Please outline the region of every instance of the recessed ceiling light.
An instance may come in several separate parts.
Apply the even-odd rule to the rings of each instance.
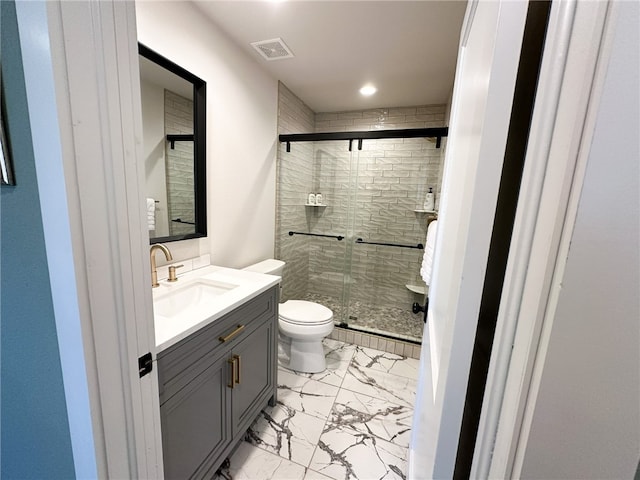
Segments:
[[[370,84],[368,84],[364,86],[358,91],[364,96],[370,96],[377,92],[377,88]]]

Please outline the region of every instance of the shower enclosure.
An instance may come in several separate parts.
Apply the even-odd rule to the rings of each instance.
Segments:
[[[442,177],[446,128],[282,135],[278,160],[276,248],[277,257],[287,262],[283,279],[283,299],[306,299],[322,304],[333,310],[335,323],[342,327],[420,343],[424,326],[423,313],[412,311],[413,303],[424,305],[427,289],[420,275],[427,225],[437,215]],[[437,197],[434,211],[424,211],[423,204],[430,187]],[[309,203],[309,193],[323,195],[321,204]]]

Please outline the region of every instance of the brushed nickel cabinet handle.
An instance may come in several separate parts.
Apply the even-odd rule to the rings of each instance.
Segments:
[[[223,343],[228,341],[244,330],[245,326],[243,325],[238,325],[236,329],[226,336],[221,336],[219,337],[219,341]]]
[[[241,382],[241,359],[240,355],[233,355],[234,362],[236,359],[237,361],[237,365],[235,381],[238,386]]]
[[[226,360],[228,361],[228,362],[231,366],[231,383],[227,385],[232,389],[234,388],[234,384],[236,377],[237,373],[236,372],[236,367],[235,358],[234,358]]]

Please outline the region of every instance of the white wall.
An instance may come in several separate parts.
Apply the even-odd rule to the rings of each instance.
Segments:
[[[616,34],[598,114],[574,229],[533,418],[523,463],[521,478],[633,478],[640,455],[639,369],[640,361],[640,313],[638,294],[640,290],[639,219],[639,166],[640,96],[638,92],[640,81],[640,41],[637,26],[640,22],[640,10],[638,2],[620,2],[618,15],[613,26]]]
[[[164,98],[164,89],[153,83],[141,81],[141,92],[143,127],[143,156],[145,160],[145,170],[146,184],[144,189],[146,196],[158,201],[156,205],[155,230],[151,232],[153,237],[169,236],[165,157]]]
[[[191,240],[169,244],[176,260],[210,252],[212,263],[225,266],[240,267],[274,255],[275,211],[275,163],[277,147],[277,81],[264,72],[256,61],[240,50],[211,22],[194,6],[185,2],[136,2],[138,38],[141,43],[190,71],[207,82],[207,199],[208,237],[204,240]]]

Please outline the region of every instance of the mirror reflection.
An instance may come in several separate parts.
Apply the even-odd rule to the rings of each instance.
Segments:
[[[204,82],[156,53],[141,45],[139,59],[143,125],[143,151],[145,162],[145,186],[147,210],[147,224],[151,243],[164,242],[206,236],[206,226],[204,180],[204,127],[199,124],[200,116],[204,124]]]

